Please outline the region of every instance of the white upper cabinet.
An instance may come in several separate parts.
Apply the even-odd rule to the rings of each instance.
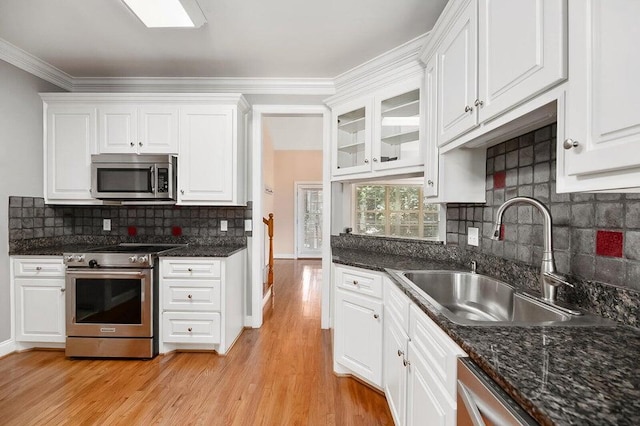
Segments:
[[[640,11],[640,2],[632,0],[581,0],[569,2],[569,77],[566,101],[564,135],[558,134],[558,191],[617,190],[640,186],[640,85],[637,80],[640,73],[637,43],[640,38],[640,27],[637,22]]]
[[[91,198],[90,189],[91,154],[96,152],[96,108],[89,106],[50,105],[45,99],[44,104],[45,121],[44,125],[45,187],[45,203],[79,203],[96,201]]]
[[[246,184],[245,151],[249,104],[240,94],[127,94],[53,93],[41,95],[44,105],[45,198],[47,203],[70,204],[103,204],[100,200],[91,197],[91,155],[99,153],[138,154],[178,154],[178,204],[203,205],[245,205]]]
[[[477,94],[477,11],[476,1],[470,1],[445,36],[438,51],[438,92],[437,99],[438,117],[437,136],[438,144],[441,145],[470,129],[476,126],[477,120],[473,105]]]
[[[374,104],[375,112],[375,123],[373,139],[373,170],[379,170],[419,165],[423,164],[422,153],[422,131],[424,114],[421,96],[421,81],[417,79],[381,91],[376,95]]]
[[[151,105],[139,107],[135,105],[98,105],[99,149],[100,153],[132,153],[173,154],[178,152],[178,108],[168,105]]]
[[[521,102],[563,80],[567,77],[566,54],[566,1],[558,0],[479,0],[478,16],[479,20],[478,30],[479,60],[478,110],[479,122],[485,121],[507,110]]]
[[[332,108],[332,144],[333,148],[332,173],[334,177],[348,176],[369,177],[417,171],[423,163],[423,128],[422,75],[377,90],[369,95],[344,103]]]
[[[438,23],[433,40],[427,46],[422,58],[429,58],[436,52],[438,60],[437,144],[443,146],[463,134],[513,108],[560,82],[567,77],[566,54],[566,1],[556,0],[461,0],[453,2],[442,21]]]
[[[230,204],[237,205],[244,204],[244,141],[245,113],[238,113],[238,107],[222,106],[203,106],[182,107],[180,113],[180,149],[178,168],[178,204]]]
[[[333,146],[333,176],[371,171],[371,116],[372,104],[371,99],[367,98],[348,103],[333,109],[333,130],[332,134]]]

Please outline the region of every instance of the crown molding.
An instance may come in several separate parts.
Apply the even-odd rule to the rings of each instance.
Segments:
[[[321,78],[214,78],[200,77],[195,78],[183,77],[157,78],[127,77],[101,78],[97,77],[78,77],[73,79],[73,92],[159,92],[170,93],[174,92],[205,93],[220,93],[224,92],[241,93],[248,95],[262,95],[266,94],[287,95],[331,95],[335,93],[333,79]]]
[[[329,98],[325,101],[328,105],[334,105],[340,103],[346,99],[365,93],[372,88],[378,88],[382,84],[390,84],[421,72],[423,68],[418,59],[418,55],[428,38],[430,33],[428,32],[409,41],[339,75],[335,79],[336,95]]]
[[[8,63],[33,75],[51,83],[63,89],[70,91],[73,89],[73,77],[61,70],[10,43],[5,40],[0,38],[0,58]]]
[[[179,77],[159,78],[131,77],[74,77],[46,62],[0,38],[0,59],[5,61],[31,74],[70,92],[103,92],[136,93],[153,92],[176,93],[241,93],[249,95],[331,95],[335,93],[334,78],[220,78],[216,77],[188,78]]]

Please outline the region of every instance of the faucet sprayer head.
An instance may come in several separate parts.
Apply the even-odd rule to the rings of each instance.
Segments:
[[[499,221],[497,221],[494,228],[491,238],[493,240],[499,241],[501,236],[501,222]]]

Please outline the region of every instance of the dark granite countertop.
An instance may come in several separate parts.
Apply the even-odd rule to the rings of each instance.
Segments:
[[[190,244],[183,247],[179,248],[160,255],[160,257],[228,257],[246,248],[246,246],[230,245],[200,244]],[[28,248],[21,250],[14,250],[9,254],[13,256],[61,256],[65,253],[80,253],[85,252],[89,249],[94,249],[100,245],[91,244],[62,244],[62,245]]]
[[[160,255],[160,257],[228,257],[246,248],[245,246],[207,245],[188,245],[188,246],[176,249]]]
[[[452,323],[416,291],[400,282],[393,281],[458,344],[480,368],[484,371],[533,417],[543,425],[640,425],[640,330],[621,324],[613,327],[521,327],[484,327],[462,326]],[[333,262],[341,264],[381,271],[385,269],[469,269],[466,265],[428,261],[423,259],[345,249],[333,248]]]

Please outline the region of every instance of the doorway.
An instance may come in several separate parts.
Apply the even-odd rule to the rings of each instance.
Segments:
[[[295,220],[296,228],[295,232],[296,258],[322,258],[322,225],[323,191],[321,182],[296,182],[295,186],[296,202]]]

